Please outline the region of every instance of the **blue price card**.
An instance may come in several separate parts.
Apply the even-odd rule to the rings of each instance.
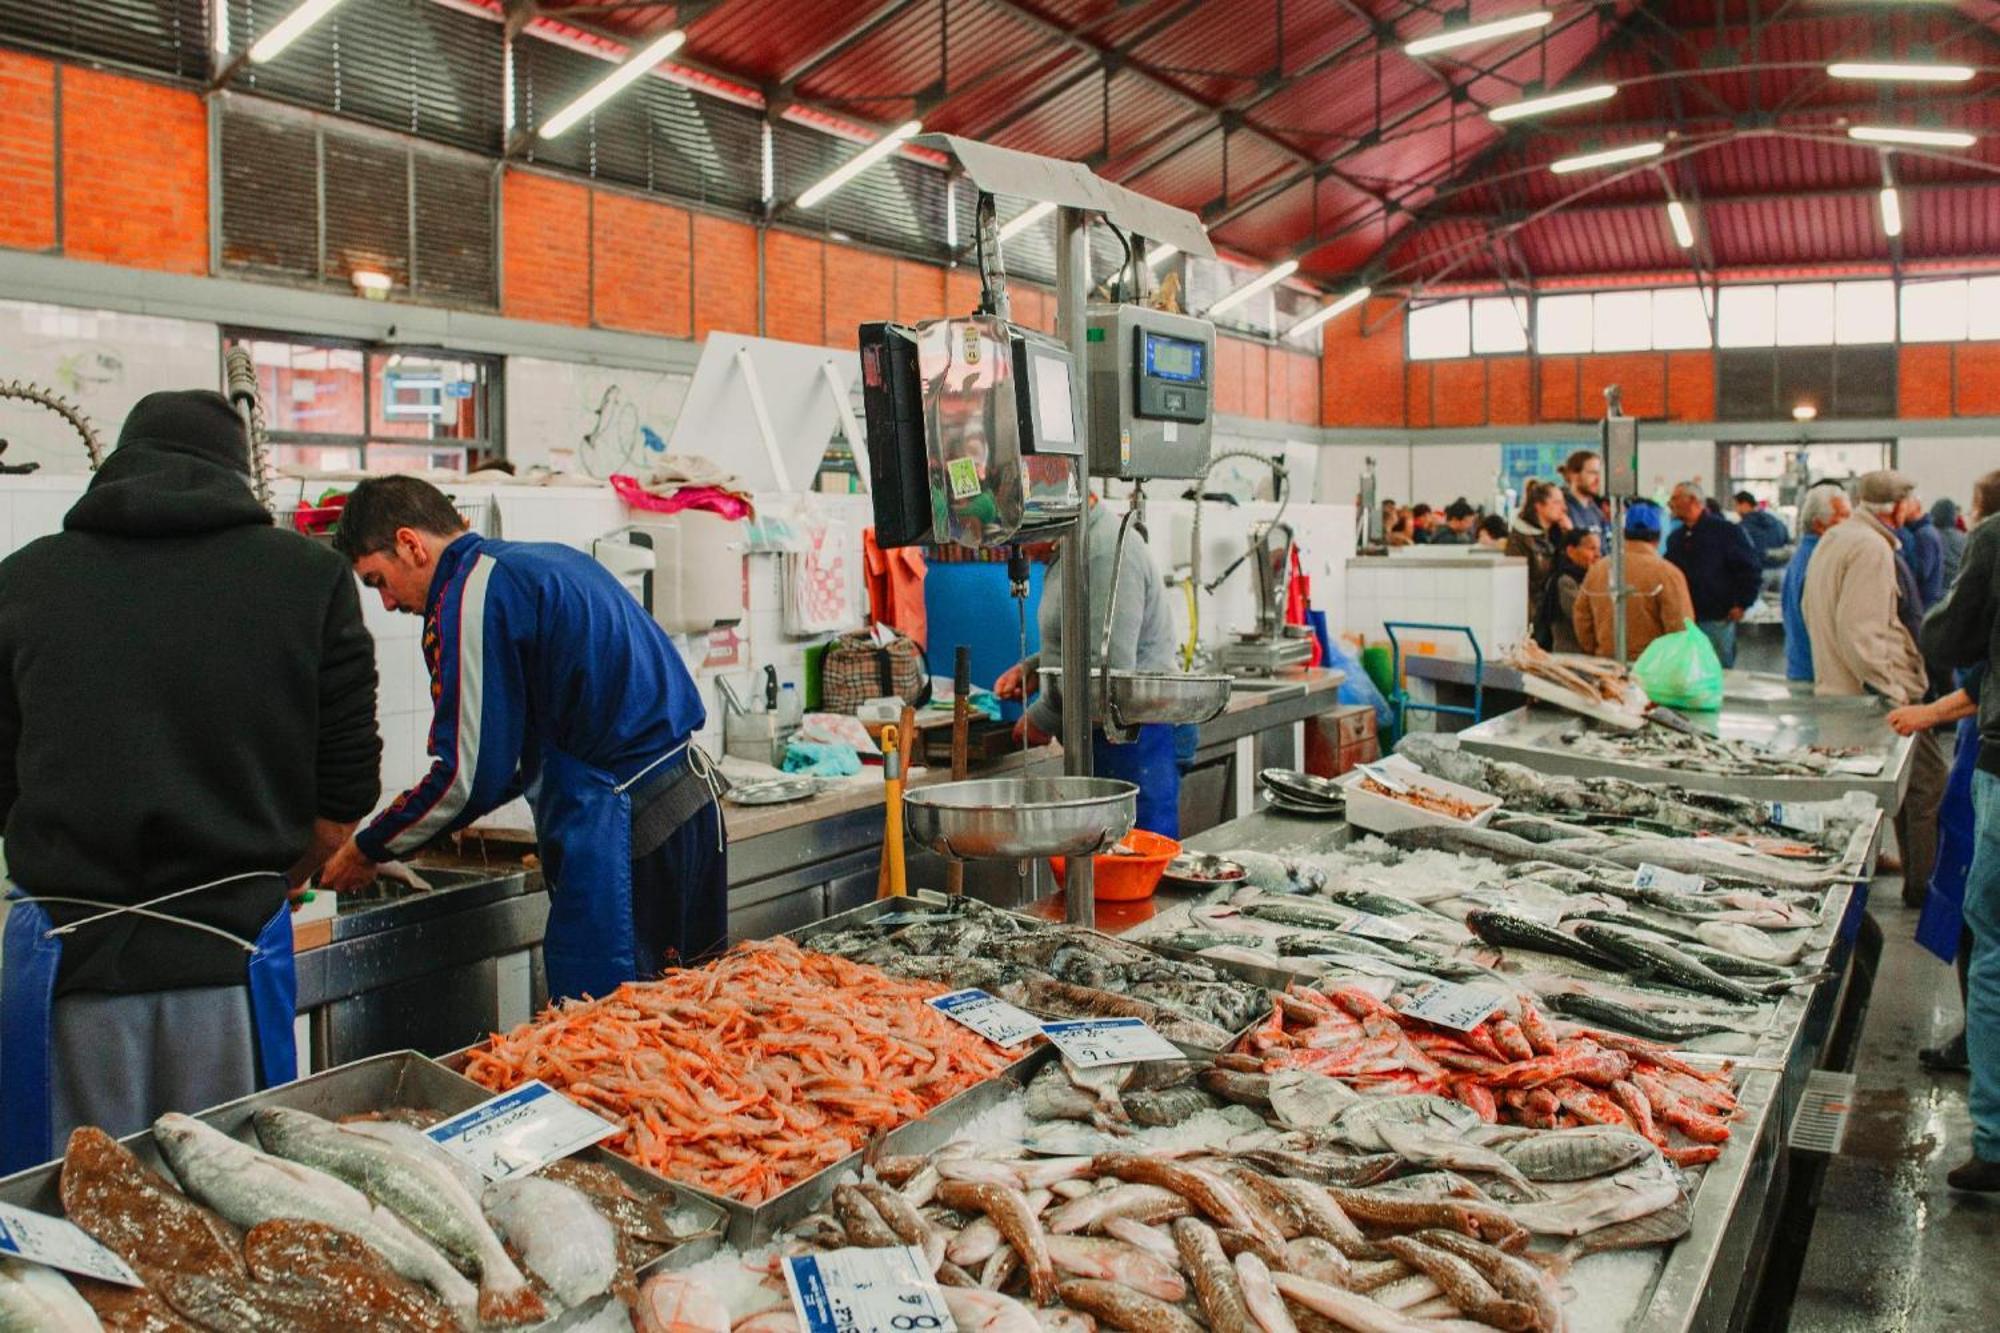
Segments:
[[[956,1326],[937,1283],[930,1274],[921,1250],[911,1246],[873,1249],[851,1248],[789,1257],[784,1260],[785,1281],[803,1333],[956,1333]]]
[[[1014,1047],[1041,1032],[1041,1022],[1035,1017],[979,988],[968,988],[931,999],[928,1003],[950,1018],[1003,1047]]]
[[[1142,1020],[1128,1017],[1044,1023],[1041,1030],[1070,1063],[1082,1068],[1162,1060],[1179,1060],[1187,1058],[1181,1050]]]
[[[123,1259],[69,1221],[6,1204],[0,1204],[0,1257],[10,1257],[125,1286],[138,1287],[144,1284]]]

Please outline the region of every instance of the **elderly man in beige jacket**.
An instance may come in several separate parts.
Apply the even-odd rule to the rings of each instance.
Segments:
[[[1825,531],[1808,567],[1802,601],[1803,616],[1811,643],[1817,696],[1875,694],[1893,708],[1923,701],[1930,692],[1929,674],[1915,641],[1898,609],[1900,543],[1894,526],[1896,513],[1915,488],[1904,474],[1884,470],[1861,476],[1853,517]],[[1903,898],[1906,906],[1921,907],[1936,857],[1937,813],[1949,770],[1935,732],[1922,732],[1913,738],[1910,784],[1894,820],[1904,877]]]

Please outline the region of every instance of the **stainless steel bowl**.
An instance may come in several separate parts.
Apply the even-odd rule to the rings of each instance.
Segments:
[[[1102,674],[1093,678],[1093,720],[1109,720],[1122,728],[1150,724],[1203,724],[1222,714],[1228,703],[1234,678],[1227,675],[1113,670],[1110,674],[1109,700],[1102,698]],[[1060,692],[1063,673],[1061,667],[1041,670],[1043,688]]]
[[[904,794],[905,824],[909,837],[938,854],[957,860],[1017,860],[1061,856],[1088,856],[1109,850],[1135,825],[1137,785],[1112,778],[1068,777],[980,779],[924,787]]]

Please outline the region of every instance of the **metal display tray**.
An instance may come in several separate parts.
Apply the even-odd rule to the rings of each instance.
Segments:
[[[1831,699],[1787,699],[1781,702],[1727,700],[1721,712],[1691,714],[1689,720],[1723,738],[1787,748],[1811,745],[1854,746],[1884,759],[1883,771],[1875,775],[1778,776],[1717,774],[1579,754],[1558,738],[1577,718],[1562,709],[1529,705],[1489,719],[1456,734],[1461,745],[1477,753],[1521,764],[1541,773],[1618,777],[1649,784],[1667,784],[1755,799],[1795,801],[1836,800],[1851,790],[1869,793],[1891,815],[1900,807],[1911,769],[1911,738],[1896,736],[1886,723],[1886,710],[1873,700]]]
[[[814,936],[831,931],[855,929],[875,924],[881,918],[902,911],[943,914],[957,910],[951,897],[923,889],[900,899],[881,899],[790,931],[790,938],[807,947]],[[1178,962],[1197,962],[1273,993],[1303,978],[1282,969],[1210,959],[1152,945],[1143,938],[1092,931],[1122,944],[1132,945]],[[1231,1050],[1270,1013],[1268,1008],[1249,1023],[1231,1034],[1224,1046],[1213,1048],[1178,1042],[1174,1043],[1193,1054],[1212,1055]],[[1066,924],[1025,913],[1008,911],[1004,913],[1044,928]]]
[[[260,1108],[277,1107],[306,1111],[331,1120],[404,1106],[455,1114],[487,1100],[494,1094],[444,1065],[412,1050],[381,1054],[198,1112],[196,1118],[252,1146],[258,1146],[251,1118]],[[690,1239],[683,1246],[721,1236],[726,1219],[723,1210],[696,1192],[664,1179],[598,1146],[575,1155],[610,1168],[633,1192],[659,1200],[662,1211],[692,1222]],[[61,1158],[0,1179],[0,1201],[52,1216],[63,1216],[60,1189]],[[120,1140],[145,1165],[174,1181],[149,1129]],[[658,1258],[640,1271],[651,1271]]]

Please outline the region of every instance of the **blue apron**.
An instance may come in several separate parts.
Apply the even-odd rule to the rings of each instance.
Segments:
[[[1938,808],[1939,834],[1935,866],[1916,931],[1916,940],[1946,963],[1956,959],[1963,922],[1963,896],[1975,846],[1971,790],[1981,746],[1977,717],[1963,719],[1957,724],[1956,751],[1946,788]]]
[[[53,1018],[54,992],[63,945],[45,909],[16,889],[8,894],[13,903],[0,944],[0,1176],[60,1157],[64,1145],[55,1141],[52,1104],[54,1081]],[[268,1089],[298,1077],[294,1029],[297,989],[289,903],[283,903],[260,931],[247,958],[246,975],[260,1084]]]
[[[1175,727],[1164,724],[1141,725],[1133,742],[1119,745],[1108,740],[1101,729],[1092,731],[1093,772],[1098,776],[1126,780],[1139,786],[1136,826],[1169,838],[1178,838],[1180,769],[1176,761]]]
[[[541,751],[539,771],[529,789],[550,909],[542,946],[550,1000],[605,995],[639,975],[632,905],[632,814],[629,786],[607,771],[546,745]]]

